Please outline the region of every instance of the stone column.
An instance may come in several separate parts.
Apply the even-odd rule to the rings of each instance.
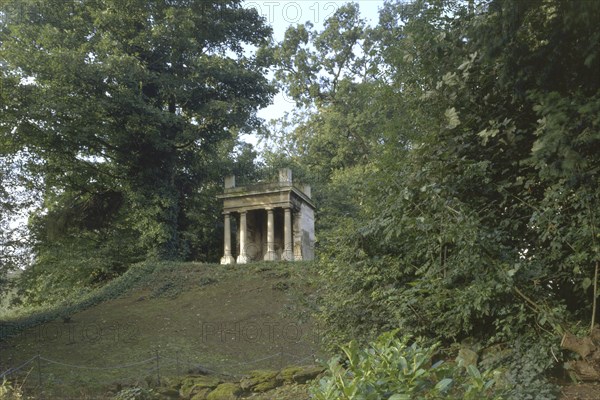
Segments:
[[[284,250],[283,257],[285,260],[292,261],[294,260],[293,253],[292,228],[292,221],[291,208],[284,208]]]
[[[275,246],[274,229],[274,212],[272,208],[267,208],[267,250],[263,260],[270,261],[276,260]]]
[[[240,241],[240,250],[239,254],[237,258],[237,264],[244,264],[249,261],[246,253],[247,247],[247,242],[246,238],[247,234],[247,212],[243,210],[240,214],[240,235],[239,233]]]
[[[224,255],[221,259],[221,264],[234,264],[236,260],[232,257],[231,248],[231,228],[230,213],[225,211],[224,216]]]

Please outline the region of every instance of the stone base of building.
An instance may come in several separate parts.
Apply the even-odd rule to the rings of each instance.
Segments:
[[[276,261],[280,259],[275,251],[267,251],[264,256],[264,261]]]
[[[232,256],[223,256],[221,259],[220,264],[224,264],[222,265],[229,264],[235,264],[236,262],[234,257]]]
[[[250,262],[250,258],[248,256],[244,255],[238,255],[237,259],[236,260],[237,264],[245,264],[249,262]]]

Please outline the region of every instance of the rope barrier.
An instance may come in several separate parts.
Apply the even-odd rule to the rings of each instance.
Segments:
[[[225,366],[224,368],[229,368],[253,364],[270,359],[278,357],[285,355],[293,358],[297,360],[296,362],[303,362],[310,359],[314,358],[314,354],[309,355],[305,357],[301,358],[297,355],[292,354],[283,352],[280,352],[275,354],[262,358],[246,362],[238,363],[233,363]],[[162,356],[161,359],[166,360],[172,361],[174,363],[178,363],[182,366],[189,366],[200,367],[208,372],[217,373],[222,373],[211,369],[203,365],[189,361],[185,361],[180,359],[178,360],[168,357]]]
[[[303,358],[295,362],[301,363],[309,359],[313,359],[314,362],[314,355],[310,355],[308,356]]]
[[[232,364],[228,367],[240,366],[252,364],[256,363],[270,359],[277,357],[279,357],[283,354],[281,352],[276,354],[259,359],[247,362],[234,364]]]
[[[134,366],[141,365],[156,361],[155,357],[145,360],[128,364],[119,365],[110,367],[93,367],[76,365],[68,364],[40,357],[40,359],[49,363],[63,366],[67,367],[80,369],[99,370],[107,370],[127,368]]]
[[[165,357],[161,356],[160,359],[160,364],[161,368],[164,366],[171,366],[176,365],[176,361],[172,359]],[[163,360],[167,360],[170,362],[163,362]],[[156,368],[154,365],[153,368]]]
[[[203,371],[210,373],[224,375],[229,375],[234,376],[234,375],[228,372],[220,371],[215,370],[205,366],[196,362],[187,361],[187,362],[180,360],[179,361],[179,365],[182,366],[200,367]],[[171,358],[165,357],[162,358],[177,362],[177,360]]]
[[[161,356],[161,360],[168,360],[173,362],[176,363],[178,362],[181,365],[186,365],[199,366],[197,365],[199,364],[188,361],[185,361],[181,359],[178,360],[176,359],[164,356]]]
[[[294,361],[300,363],[310,359],[314,359],[316,355],[312,354],[302,358],[300,358],[300,356],[288,353],[283,353],[283,354],[293,358],[297,361]]]
[[[173,359],[168,357],[161,357],[161,360],[169,360],[173,362],[170,366],[177,364],[177,363],[181,366],[201,367],[203,371],[204,371],[215,374],[220,374],[231,375],[230,373],[226,373],[214,370],[207,367],[198,363],[196,363],[189,361],[185,362],[185,361]]]
[[[156,372],[159,368],[172,367],[175,365],[180,366],[188,366],[199,367],[204,371],[210,373],[238,377],[244,375],[215,370],[195,362],[176,359],[169,357],[157,356],[140,361],[131,363],[105,367],[96,367],[70,364],[61,362],[37,355],[15,368],[10,368],[0,375],[0,379],[15,373],[22,369],[34,361],[43,361],[47,363],[76,369],[95,370],[99,371],[124,369],[151,363],[158,362],[160,366],[153,366],[148,369],[149,373]],[[280,352],[262,358],[250,361],[238,363],[233,363],[222,368],[225,370],[237,367],[254,364],[271,359],[284,356],[292,357],[298,360],[297,362],[302,362],[309,359],[314,358],[314,354],[305,357],[301,359],[299,356],[284,352]],[[168,361],[166,364],[164,361]]]
[[[4,378],[4,377],[14,373],[25,367],[27,365],[32,362],[38,358],[38,356],[36,356],[34,357],[22,364],[18,367],[14,368],[10,368],[6,371],[4,373],[0,374],[0,378]]]

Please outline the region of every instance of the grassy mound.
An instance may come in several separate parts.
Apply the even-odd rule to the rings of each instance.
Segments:
[[[25,389],[45,392],[47,398],[84,398],[131,385],[153,385],[166,377],[190,373],[214,373],[233,377],[259,368],[280,368],[285,365],[312,362],[319,353],[319,338],[310,315],[312,293],[311,278],[315,272],[311,263],[262,263],[232,266],[192,263],[145,263],[132,267],[125,275],[82,297],[56,307],[3,319],[1,371],[17,366],[30,359],[34,360],[10,378],[26,379]]]

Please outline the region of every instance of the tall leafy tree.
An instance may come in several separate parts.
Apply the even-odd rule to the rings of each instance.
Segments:
[[[2,89],[0,125],[2,153],[8,157],[18,153],[29,169],[23,176],[34,177],[41,188],[42,202],[30,220],[37,258],[42,264],[65,266],[64,259],[78,258],[82,269],[91,262],[85,255],[96,254],[99,263],[109,259],[120,266],[148,256],[165,259],[210,257],[210,242],[200,243],[197,237],[206,239],[215,227],[214,195],[224,171],[231,168],[231,155],[238,133],[253,130],[259,123],[254,111],[270,102],[273,90],[263,75],[266,64],[253,50],[270,39],[271,30],[255,10],[244,8],[239,0],[190,1],[104,0],[74,1],[51,0],[11,1],[0,4],[0,50]]]
[[[386,101],[387,87],[381,68],[377,37],[361,16],[358,4],[350,3],[341,7],[325,22],[322,30],[317,30],[309,23],[288,28],[283,41],[272,49],[276,70],[275,80],[286,93],[296,102],[297,108],[290,114],[273,125],[270,135],[272,150],[265,156],[270,164],[290,164],[315,187],[314,194],[318,204],[317,233],[321,244],[336,236],[336,231],[352,229],[359,207],[361,189],[359,183],[370,173],[369,168],[372,156],[380,149],[384,126],[392,119],[394,106]]]
[[[149,1],[143,0],[70,2],[47,0],[2,2],[3,21],[0,37],[0,52],[3,62],[4,112],[0,127],[2,134],[14,148],[27,149],[32,157],[41,159],[40,171],[49,195],[67,190],[95,192],[94,185],[123,193],[131,207],[130,222],[140,234],[143,245],[157,257],[176,258],[179,248],[178,228],[186,197],[201,186],[212,157],[217,156],[219,144],[237,134],[238,130],[256,126],[255,109],[270,102],[271,90],[262,74],[264,65],[254,57],[246,55],[246,45],[260,45],[270,36],[270,30],[254,10],[243,8],[239,1]]]
[[[414,333],[444,338],[449,341],[476,337],[483,345],[496,344],[506,348],[505,361],[510,367],[514,398],[551,398],[548,387],[533,384],[542,371],[554,366],[552,353],[559,356],[560,333],[597,322],[598,242],[597,204],[599,56],[599,9],[591,2],[573,2],[560,0],[520,1],[508,0],[476,1],[441,1],[389,2],[381,13],[379,26],[372,34],[384,84],[374,91],[387,100],[372,111],[393,110],[385,125],[374,111],[369,125],[377,127],[376,151],[370,151],[369,173],[355,176],[363,179],[358,191],[359,221],[333,241],[322,268],[328,279],[322,316],[331,335],[339,340],[374,337],[379,331],[399,326]],[[312,120],[327,119],[329,108],[318,108]],[[352,116],[343,113],[345,124]],[[305,137],[320,131],[303,132]]]

